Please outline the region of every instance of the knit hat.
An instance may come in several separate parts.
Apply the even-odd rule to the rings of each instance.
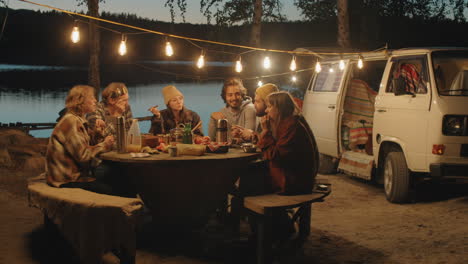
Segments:
[[[267,96],[272,93],[277,92],[279,92],[279,90],[277,86],[275,84],[267,83],[257,88],[255,92],[262,100],[266,101]]]
[[[164,99],[165,104],[168,105],[169,101],[174,98],[178,96],[183,96],[183,94],[174,86],[170,85],[165,87],[162,89],[162,92]]]

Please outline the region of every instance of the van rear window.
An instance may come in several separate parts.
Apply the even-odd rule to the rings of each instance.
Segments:
[[[316,75],[315,84],[312,91],[319,92],[338,92],[340,84],[343,77],[344,71],[340,70],[338,64],[322,64],[322,70]]]

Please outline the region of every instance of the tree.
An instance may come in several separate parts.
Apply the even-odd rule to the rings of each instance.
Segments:
[[[337,21],[338,31],[338,45],[342,48],[350,48],[351,46],[350,40],[349,23],[348,5],[348,1],[346,0],[338,0],[337,3],[337,9],[338,17]]]
[[[214,16],[217,25],[228,26],[239,24],[247,23],[251,24],[250,45],[257,47],[260,46],[261,26],[261,21],[282,21],[285,19],[281,12],[281,4],[279,0],[200,0],[200,10],[206,18],[209,25]],[[185,23],[186,0],[166,0],[166,4],[164,5],[170,8],[172,22],[174,22],[175,12],[176,5],[180,10],[182,19]]]
[[[101,85],[100,80],[100,59],[99,61],[100,53],[100,36],[99,32],[98,23],[96,20],[90,19],[89,24],[89,50],[90,56],[88,72],[88,84],[95,88],[95,94],[96,98],[99,98],[99,93]],[[99,2],[104,0],[78,0],[78,5],[82,5],[86,4],[88,8],[88,15],[95,17],[99,17]]]

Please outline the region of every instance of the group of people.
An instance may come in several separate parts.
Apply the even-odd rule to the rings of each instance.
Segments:
[[[221,91],[221,96],[227,106],[211,114],[208,134],[211,139],[215,138],[217,119],[227,119],[229,138],[244,142],[254,142],[261,150],[264,158],[268,163],[268,177],[269,191],[287,193],[306,193],[312,190],[318,166],[318,158],[317,147],[312,132],[302,116],[300,109],[288,92],[280,91],[275,84],[266,84],[256,89],[253,103],[240,78],[230,78],[225,81]],[[99,154],[113,149],[116,138],[115,117],[125,117],[127,131],[129,128],[133,117],[129,101],[128,89],[124,84],[115,82],[108,85],[102,92],[102,101],[97,104],[93,87],[82,85],[75,86],[70,90],[65,103],[66,109],[52,133],[47,150],[46,163],[47,183],[56,187],[81,188],[104,194],[115,194],[110,186],[99,180],[99,176],[92,173],[93,169],[100,164]],[[161,89],[166,109],[160,111],[156,105],[148,110],[153,114],[149,133],[157,134],[166,133],[180,124],[190,123],[194,128],[200,121],[200,117],[196,112],[185,107],[183,94],[172,84]],[[193,131],[195,136],[203,136],[203,131],[199,128]]]

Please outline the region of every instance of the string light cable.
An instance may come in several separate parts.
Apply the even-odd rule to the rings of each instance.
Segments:
[[[229,43],[189,37],[162,32],[144,28],[126,24],[88,15],[70,11],[39,3],[27,0],[16,0],[34,5],[35,5],[54,10],[60,12],[90,19],[129,28],[147,33],[151,33],[165,36],[175,38],[188,40],[197,42],[201,42],[213,44],[233,47],[255,51],[259,51],[281,53],[308,56],[315,56],[320,58],[327,55],[343,55],[341,54],[358,55],[363,53],[361,52],[325,52],[303,51],[293,51],[274,49],[269,49],[236,44]]]

